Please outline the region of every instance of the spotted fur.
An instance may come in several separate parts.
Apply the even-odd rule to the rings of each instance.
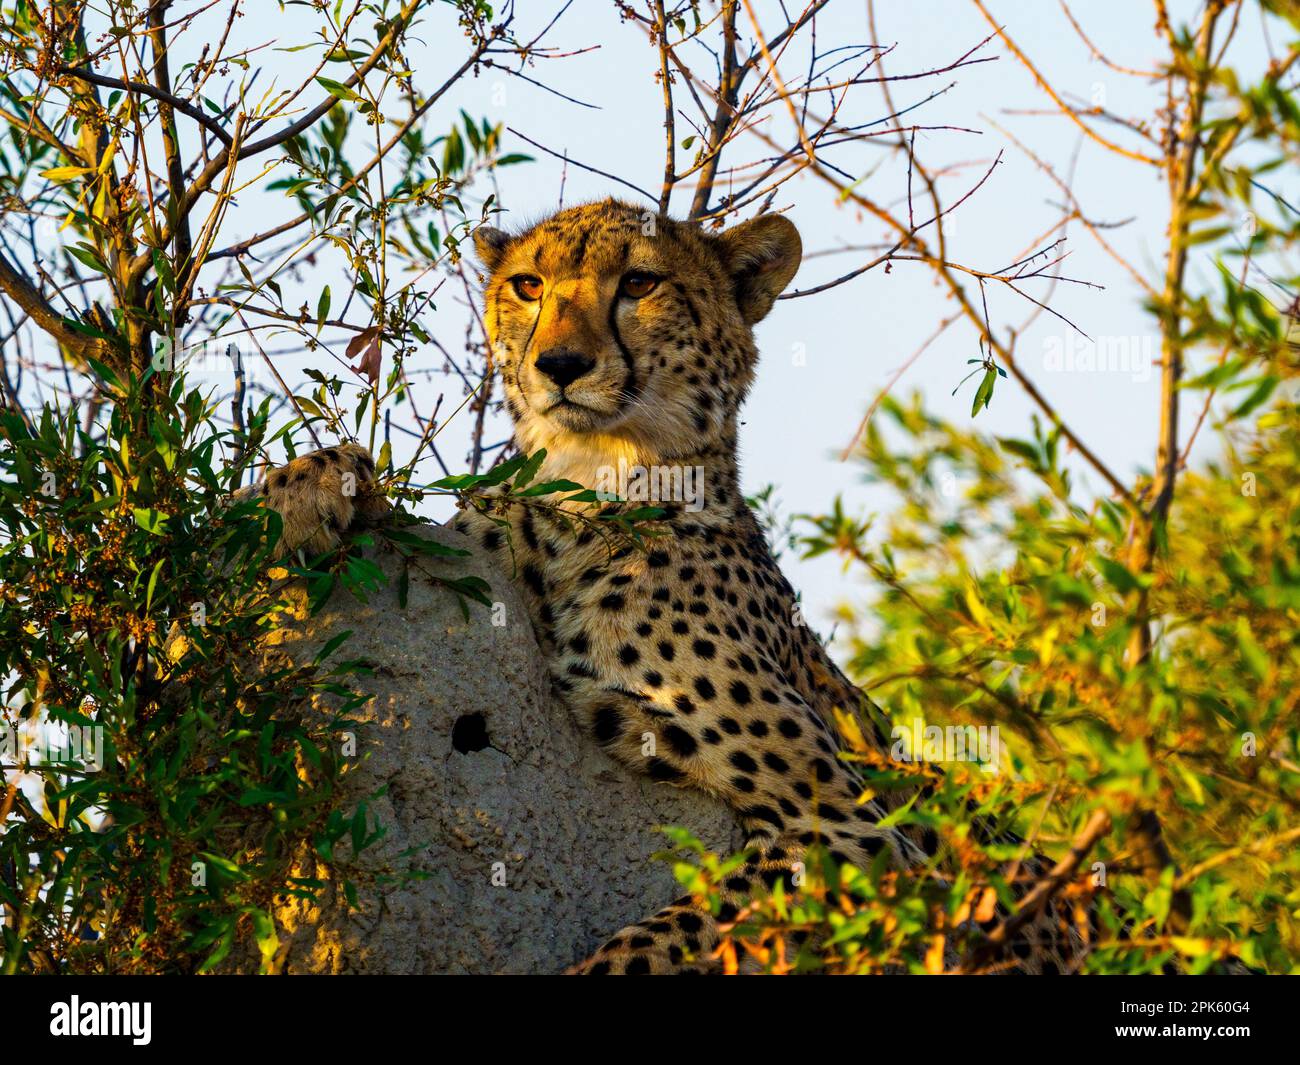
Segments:
[[[345,530],[362,523],[378,519],[388,512],[388,504],[374,484],[375,464],[366,449],[354,443],[345,443],[306,454],[271,472],[265,478],[236,492],[234,498],[240,501],[262,497],[282,518],[281,544],[284,551],[303,550],[314,556],[337,546]]]

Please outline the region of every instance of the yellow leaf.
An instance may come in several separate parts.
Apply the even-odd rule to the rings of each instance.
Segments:
[[[1205,793],[1200,781],[1182,762],[1176,760],[1174,763],[1183,781],[1192,794],[1193,800],[1197,805],[1205,805]]]
[[[1207,953],[1210,949],[1210,944],[1208,940],[1201,938],[1174,936],[1170,939],[1171,944],[1179,951],[1189,956],[1198,956]]]
[[[861,752],[868,749],[857,720],[853,715],[843,711],[838,708],[834,708],[834,715],[840,731],[848,743],[851,750]]]
[[[1045,630],[1039,643],[1039,653],[1040,665],[1045,667],[1050,663],[1059,629],[1058,625],[1052,624]]]
[[[102,220],[107,216],[108,184],[106,180],[99,182],[99,188],[92,207],[92,216],[97,219]]]
[[[106,173],[111,165],[118,146],[118,140],[115,136],[110,143],[101,160],[98,167],[98,171],[101,175]]]
[[[965,592],[965,599],[973,620],[982,628],[988,628],[991,619],[988,611],[980,598],[974,580],[967,581]]]
[[[937,975],[942,973],[944,969],[944,952],[945,936],[937,935],[931,938],[931,943],[924,960],[926,972],[932,975]]]
[[[94,168],[74,166],[62,166],[41,171],[40,176],[59,182],[68,181],[81,176],[95,172]]]

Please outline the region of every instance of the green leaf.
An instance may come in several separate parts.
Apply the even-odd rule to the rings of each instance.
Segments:
[[[160,572],[167,560],[166,558],[161,558],[156,564],[153,569],[148,582],[146,594],[146,613],[151,609],[152,600],[157,580]]]
[[[1279,377],[1270,375],[1260,380],[1247,398],[1230,413],[1229,420],[1236,420],[1247,416],[1266,403],[1280,382]]]
[[[222,922],[222,930],[217,946],[206,959],[200,967],[199,972],[207,972],[219,965],[229,954],[234,942],[235,926],[233,917],[227,917]]]
[[[1234,227],[1221,225],[1204,228],[1189,234],[1186,243],[1188,247],[1217,240],[1233,232]]]
[[[252,909],[250,913],[254,937],[259,949],[261,960],[261,971],[265,973],[270,971],[270,967],[280,943],[276,930],[275,923],[271,916],[265,911],[261,909]]]
[[[492,606],[492,600],[488,597],[492,587],[484,579],[474,576],[468,576],[463,578],[447,579],[441,579],[440,583],[461,595],[487,606]]]
[[[1042,465],[1042,457],[1037,446],[1030,442],[1012,438],[998,438],[998,444],[1005,450],[1030,462],[1036,468]]]
[[[107,266],[95,251],[81,245],[65,247],[68,254],[98,274],[105,275],[109,272]]]
[[[170,517],[168,513],[151,508],[147,509],[136,508],[133,512],[136,524],[149,533],[156,535],[163,535],[167,532],[166,525]]]
[[[987,408],[991,400],[998,374],[995,369],[987,369],[975,394],[970,417],[975,417],[981,408]]]
[[[385,528],[382,533],[388,540],[415,548],[417,552],[433,556],[452,557],[468,556],[471,552],[467,550],[446,546],[433,539],[424,537],[396,528]]]
[[[324,661],[343,643],[353,634],[353,630],[349,629],[338,633],[329,639],[315,657],[314,664],[319,665]]]
[[[343,84],[330,79],[318,76],[315,80],[332,95],[337,99],[357,102],[363,100],[355,91]]]
[[[152,253],[152,259],[156,275],[165,290],[171,293],[175,293],[175,279],[170,263],[164,254],[155,248]]]
[[[1244,359],[1229,359],[1222,364],[1194,378],[1189,379],[1180,383],[1180,387],[1186,389],[1216,389],[1240,372],[1244,365]]]
[[[584,490],[584,486],[576,482],[568,480],[558,480],[540,483],[518,493],[519,497],[532,497],[562,492],[580,492]]]
[[[1243,616],[1237,618],[1235,634],[1238,649],[1244,663],[1255,678],[1262,681],[1268,676],[1270,666],[1269,659],[1254,637],[1249,619]]]
[[[515,491],[521,491],[528,485],[539,470],[546,456],[546,449],[541,449],[527,459],[514,480],[513,487]]]
[[[1126,595],[1136,591],[1141,585],[1137,577],[1124,565],[1110,558],[1099,555],[1095,560],[1098,568],[1106,580],[1118,591]]]

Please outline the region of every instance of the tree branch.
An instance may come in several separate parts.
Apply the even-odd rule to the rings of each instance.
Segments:
[[[170,194],[174,202],[178,202],[184,191],[184,175],[174,114],[175,106],[171,101],[172,95],[164,25],[166,12],[172,0],[153,0],[148,11],[149,36],[154,58],[153,79],[161,102],[162,134]],[[184,291],[185,280],[197,266],[189,262],[192,248],[189,215],[182,215],[177,220],[173,260],[181,277],[177,278],[179,290]],[[173,329],[182,324],[173,321]],[[177,311],[184,312],[184,307],[178,307]]]
[[[58,68],[59,73],[72,76],[101,87],[142,94],[162,103],[168,108],[184,114],[201,125],[226,145],[230,145],[231,137],[212,116],[206,114],[197,107],[161,88],[139,81],[126,81],[94,72],[85,68],[65,65]]]
[[[1038,85],[1052,100],[1063,114],[1082,130],[1092,140],[1113,152],[1130,159],[1158,167],[1162,165],[1161,160],[1126,149],[1104,138],[1083,121],[1075,110],[1065,103],[1027,57],[996,22],[980,0],[972,0],[975,6],[994,29],[998,36],[1034,78]]]
[[[663,0],[655,0],[654,9],[656,14],[664,112],[664,127],[666,140],[665,159],[661,191],[658,202],[660,214],[667,214],[673,186],[676,180],[675,153],[676,149],[674,112],[669,55],[667,18]]]
[[[35,323],[65,348],[84,357],[101,355],[105,347],[104,342],[80,333],[70,327],[67,322],[45,299],[26,277],[0,252],[0,289]]]

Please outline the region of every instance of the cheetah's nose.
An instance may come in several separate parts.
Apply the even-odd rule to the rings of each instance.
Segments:
[[[538,357],[535,364],[537,369],[552,380],[562,389],[587,373],[595,366],[595,359],[571,349],[561,348],[551,348]]]

